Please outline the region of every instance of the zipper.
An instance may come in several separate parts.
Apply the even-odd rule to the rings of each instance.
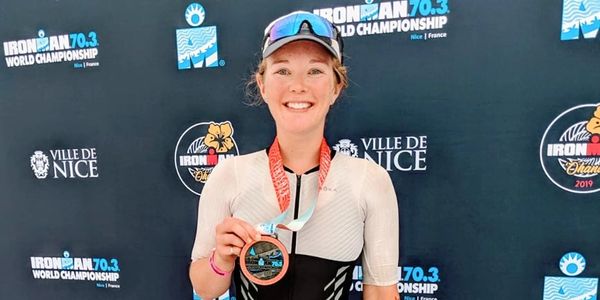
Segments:
[[[291,253],[294,257],[291,263],[290,267],[288,271],[290,276],[290,281],[289,300],[294,299],[294,288],[295,276],[294,276],[296,261],[295,252],[296,244],[297,232],[292,232],[292,244]],[[300,199],[301,181],[301,175],[296,175],[296,193],[295,197],[294,216],[294,220],[298,218],[299,210]]]
[[[301,175],[296,175],[296,192],[295,199],[294,216],[294,220],[298,218],[299,210],[300,195],[301,183]],[[291,253],[295,253],[296,241],[296,236],[297,232],[293,232],[292,239],[292,246]]]

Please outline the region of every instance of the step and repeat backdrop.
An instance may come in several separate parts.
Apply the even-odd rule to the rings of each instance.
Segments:
[[[0,4],[0,145],[0,266],[0,299],[196,299],[187,275],[195,231],[199,195],[214,166],[224,159],[266,148],[272,141],[275,131],[266,106],[246,106],[246,83],[258,61],[264,27],[274,18],[294,10],[308,10],[333,21],[345,36],[346,60],[352,82],[328,116],[326,138],[339,153],[371,160],[386,168],[395,184],[400,210],[399,292],[401,300],[480,299],[596,299],[600,274],[600,61],[600,0],[537,0],[527,1],[419,0],[379,1],[365,0],[289,1],[178,0],[132,1],[11,1]],[[360,265],[353,270],[352,299],[358,299],[363,288]],[[219,299],[236,299],[233,290]]]

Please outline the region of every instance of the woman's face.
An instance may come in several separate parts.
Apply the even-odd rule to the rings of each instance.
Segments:
[[[339,95],[341,87],[336,81],[331,54],[322,46],[314,42],[306,40],[300,40],[285,45],[266,58],[266,68],[264,74],[256,79],[262,96],[266,101],[276,124],[278,135],[287,134],[297,134],[323,133],[326,116],[332,103]]]

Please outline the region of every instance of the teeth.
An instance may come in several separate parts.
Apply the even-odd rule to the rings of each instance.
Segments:
[[[288,102],[286,106],[293,109],[305,109],[311,106],[310,103],[304,102]]]

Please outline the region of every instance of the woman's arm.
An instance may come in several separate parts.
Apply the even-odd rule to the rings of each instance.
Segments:
[[[229,288],[231,281],[231,275],[229,271],[233,270],[235,266],[235,261],[245,243],[255,239],[258,234],[253,226],[242,220],[232,217],[231,204],[237,193],[237,178],[234,158],[222,161],[215,167],[203,189],[198,209],[198,219],[195,242],[192,252],[192,261],[189,271],[190,280],[195,291],[204,299],[213,299],[220,296]],[[220,275],[214,270],[214,266],[226,274]],[[223,182],[227,182],[227,188],[223,188]],[[213,267],[210,262],[211,255],[213,258]]]
[[[399,228],[397,200],[392,182],[386,170],[373,163],[369,163],[365,178],[362,194],[365,200],[366,210],[365,227],[364,231],[365,237],[365,243],[363,249],[363,291],[364,299],[399,299],[397,290],[398,274],[399,242]]]
[[[383,286],[366,285],[366,283],[363,287],[363,300],[399,300],[399,294],[397,290],[397,285]]]
[[[235,267],[235,261],[244,245],[260,238],[260,234],[249,224],[242,220],[231,217],[228,217],[216,226],[216,233],[215,237],[216,245],[215,249],[210,253],[210,258],[202,258],[194,260],[191,264],[189,274],[192,285],[196,293],[204,299],[213,299],[218,297],[222,294],[229,288],[231,281],[231,272]],[[222,275],[217,273],[222,271],[226,273]],[[211,265],[211,256],[213,260]]]
[[[190,268],[189,274],[194,291],[203,299],[212,299],[217,298],[225,292],[229,288],[231,280],[231,273],[227,273],[225,276],[221,276],[215,273],[211,268],[209,264],[209,258],[203,258],[192,261]]]

